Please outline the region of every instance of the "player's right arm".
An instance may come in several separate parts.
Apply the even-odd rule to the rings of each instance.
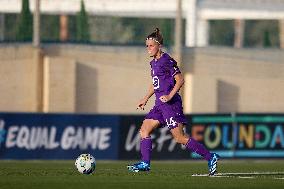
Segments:
[[[152,83],[151,83],[147,93],[144,97],[145,98],[142,98],[139,102],[137,106],[137,109],[141,109],[144,110],[144,108],[148,101],[154,93],[154,88]]]

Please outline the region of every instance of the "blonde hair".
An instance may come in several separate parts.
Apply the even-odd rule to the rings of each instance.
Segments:
[[[147,36],[146,40],[153,40],[157,43],[161,45],[163,45],[163,38],[161,33],[160,32],[159,28],[156,28],[154,31],[154,32]]]

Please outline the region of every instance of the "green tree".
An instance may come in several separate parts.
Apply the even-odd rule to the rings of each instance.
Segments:
[[[41,15],[41,30],[40,28],[41,33],[41,37],[42,41],[59,41],[59,16],[57,15]]]
[[[33,18],[29,8],[29,0],[22,0],[22,7],[20,15],[18,22],[16,26],[16,40],[21,41],[30,41],[32,40],[33,24]]]
[[[85,9],[84,1],[82,0],[81,1],[81,7],[80,11],[76,16],[77,36],[77,40],[83,42],[88,42],[90,39],[89,25],[88,20],[88,16]]]
[[[271,47],[271,42],[270,38],[269,31],[264,31],[263,36],[263,46],[266,47]]]
[[[122,20],[124,27],[131,27],[132,33],[133,33],[132,38],[127,42],[130,43],[145,45],[145,40],[147,36],[148,35],[154,31],[154,29],[158,27],[160,29],[164,39],[164,45],[166,46],[170,46],[174,44],[174,21],[173,19],[169,19],[161,18],[163,19],[151,18],[123,18]]]

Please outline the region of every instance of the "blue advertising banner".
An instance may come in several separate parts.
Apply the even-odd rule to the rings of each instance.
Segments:
[[[231,114],[221,115],[215,114],[217,115],[192,115],[191,120],[192,125],[191,128],[191,136],[205,145],[208,149],[219,153],[222,157],[247,158],[251,157],[254,158],[277,158],[284,157],[284,114]]]
[[[139,130],[145,116],[135,116],[121,116],[120,140],[119,153],[119,159],[140,159],[140,137]],[[162,127],[164,128],[159,128],[155,129],[151,135],[152,143],[152,149],[151,158],[159,160],[180,159],[191,159],[191,152],[187,151],[183,145],[176,143],[172,135],[167,127]],[[186,128],[187,131],[190,128],[189,125]]]
[[[193,114],[187,116],[188,124],[185,129],[194,139],[201,143],[212,152],[216,152],[223,158],[284,158],[284,114]],[[200,158],[200,156],[193,152],[186,150],[183,145],[180,145],[176,143],[166,126],[165,128],[157,128],[152,134],[152,159],[181,159]],[[136,159],[140,157],[140,142],[139,129],[142,122],[143,122],[144,116],[124,116],[121,120],[121,125],[123,125],[120,130],[121,138],[120,136],[119,157],[121,159]]]
[[[0,159],[75,159],[80,153],[89,153],[93,155],[98,159],[138,159],[140,156],[140,142],[139,129],[144,117],[136,115],[95,115],[89,114],[85,115],[75,114],[49,114],[27,113],[0,113]],[[185,129],[193,138],[206,146],[210,151],[219,153],[222,158],[284,158],[284,114],[194,114],[192,115],[187,115],[188,123]],[[155,130],[152,134],[153,145],[152,156],[153,159],[185,159],[196,158],[199,156],[194,153],[187,151],[184,146],[176,143],[168,129],[164,127]]]
[[[46,114],[24,113],[0,113],[0,159],[75,159],[80,153],[89,153],[94,155],[98,159],[117,159],[118,149],[117,145],[118,141],[119,120],[119,116],[105,115],[87,115],[65,114]]]

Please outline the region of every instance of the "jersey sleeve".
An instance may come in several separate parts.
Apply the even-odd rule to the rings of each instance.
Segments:
[[[169,70],[172,77],[174,77],[176,74],[181,73],[181,72],[178,66],[176,61],[172,58],[170,58],[169,61]]]

